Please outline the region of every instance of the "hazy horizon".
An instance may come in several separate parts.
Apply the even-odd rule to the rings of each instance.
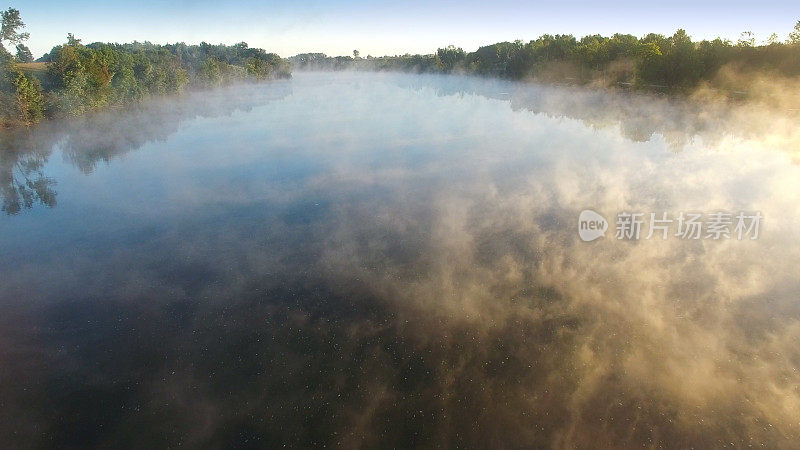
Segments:
[[[356,48],[362,55],[429,54],[450,44],[472,52],[480,46],[502,41],[531,40],[543,34],[572,34],[576,36],[622,33],[641,36],[651,32],[670,35],[683,28],[695,40],[721,38],[736,41],[742,32],[750,31],[758,43],[765,42],[773,32],[783,42],[800,16],[800,7],[786,2],[678,2],[667,6],[656,6],[627,1],[598,4],[584,1],[557,5],[517,5],[505,0],[489,5],[473,2],[408,2],[397,4],[383,1],[371,3],[345,0],[304,2],[292,4],[233,2],[223,5],[206,1],[195,2],[146,0],[137,3],[110,1],[100,5],[83,0],[67,3],[44,0],[12,2],[5,6],[19,9],[31,36],[27,44],[38,58],[66,40],[67,33],[73,33],[85,43],[148,41],[160,44],[182,42],[196,44],[202,42],[232,44],[243,41],[283,56],[320,52],[331,56],[350,55]]]

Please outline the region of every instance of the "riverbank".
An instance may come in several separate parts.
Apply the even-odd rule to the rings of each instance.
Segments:
[[[330,56],[320,53],[305,53],[288,58],[295,70],[336,70],[405,71],[417,73],[451,73],[536,82],[621,88],[644,92],[680,96],[691,96],[699,90],[732,99],[757,98],[765,89],[758,85],[763,80],[795,85],[800,77],[800,22],[784,43],[774,37],[767,43],[758,46],[751,37],[734,42],[721,39],[695,41],[681,28],[671,36],[651,33],[642,37],[626,34],[615,34],[611,37],[592,35],[577,38],[571,35],[543,35],[532,41],[501,42],[483,46],[472,52],[451,46],[440,48],[433,54],[402,55],[375,57],[368,55],[362,58],[356,50],[353,56]]]
[[[0,58],[0,126],[5,128],[31,124],[50,118],[77,116],[111,107],[122,107],[140,102],[145,98],[175,95],[187,90],[209,89],[244,82],[255,82],[292,77],[289,64],[276,54],[241,43],[232,46],[203,44],[199,45],[174,44],[160,45],[145,43],[117,44],[96,43],[84,45],[71,34],[67,43],[55,47],[35,63],[18,63],[7,54]]]

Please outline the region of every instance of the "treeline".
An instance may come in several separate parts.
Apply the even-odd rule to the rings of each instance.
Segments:
[[[348,69],[371,70],[397,70],[436,73],[448,73],[455,72],[516,79],[528,78],[582,84],[597,82],[607,85],[620,85],[643,89],[672,92],[694,89],[702,82],[712,80],[721,68],[728,66],[738,71],[768,73],[791,77],[800,76],[800,21],[785,42],[779,42],[775,34],[766,45],[756,45],[751,33],[743,33],[738,43],[720,39],[693,42],[683,29],[668,37],[658,34],[649,34],[641,38],[625,34],[616,34],[610,37],[592,35],[578,39],[571,35],[543,35],[532,41],[503,42],[481,47],[474,52],[468,53],[452,46],[438,49],[437,54],[360,58],[356,50],[353,57],[329,57],[319,53],[303,54],[289,58],[295,68],[302,70],[337,70]]]
[[[66,43],[55,47],[35,63],[26,62],[25,49],[20,53],[21,42],[29,37],[20,31],[24,26],[16,10],[10,9],[3,13],[2,31],[0,31],[0,125],[29,124],[47,117],[78,115],[92,110],[137,102],[148,96],[158,96],[179,93],[188,88],[209,88],[241,81],[286,78],[291,76],[289,63],[277,55],[258,48],[251,48],[244,42],[232,46],[207,44],[193,45],[184,44],[158,45],[147,42],[143,43],[119,44],[95,43],[84,45],[70,33]],[[17,57],[7,51],[4,44],[17,45]]]

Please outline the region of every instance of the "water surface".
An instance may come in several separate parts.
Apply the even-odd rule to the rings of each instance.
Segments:
[[[705,447],[758,445],[790,447],[800,439],[800,282],[797,278],[800,174],[796,117],[772,115],[740,105],[708,105],[616,92],[440,76],[300,73],[291,81],[219,90],[2,134],[0,141],[0,441],[12,446],[251,446],[430,447],[633,446]],[[619,211],[668,212],[759,211],[765,217],[758,240],[615,240],[613,220]],[[577,216],[589,207],[612,221],[607,237],[587,244],[578,238]]]

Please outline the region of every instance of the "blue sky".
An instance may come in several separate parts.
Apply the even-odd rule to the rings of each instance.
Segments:
[[[695,39],[721,37],[736,41],[742,31],[752,31],[759,42],[765,40],[775,31],[783,41],[800,17],[800,1],[692,1],[678,0],[669,2],[635,1],[588,1],[582,0],[542,3],[500,0],[496,1],[359,1],[347,0],[276,2],[153,0],[132,1],[40,0],[20,0],[0,5],[4,9],[10,6],[19,9],[31,35],[28,45],[37,57],[64,40],[69,31],[85,41],[128,42],[135,40],[162,43],[183,41],[189,43],[207,42],[232,44],[241,41],[287,56],[302,52],[322,52],[332,55],[350,54],[357,48],[363,56],[405,53],[433,53],[437,48],[452,44],[470,51],[481,45],[507,40],[530,40],[544,33],[566,33],[578,36],[597,33],[609,35],[618,32],[642,35],[651,32],[670,34],[682,27]]]

